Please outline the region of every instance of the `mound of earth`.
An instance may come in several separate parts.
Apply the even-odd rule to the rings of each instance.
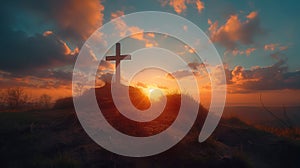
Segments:
[[[284,138],[265,132],[258,130],[251,126],[244,123],[237,119],[222,119],[214,133],[208,140],[203,143],[199,143],[197,139],[207,113],[207,111],[200,105],[197,119],[187,136],[172,148],[158,155],[142,158],[136,158],[120,156],[112,153],[102,148],[94,142],[89,137],[82,128],[78,120],[73,108],[55,109],[47,111],[42,111],[6,113],[0,113],[0,159],[2,167],[226,167],[293,167],[300,167],[300,162],[299,158],[300,148],[299,141]],[[109,95],[110,91],[110,85],[100,89],[96,89],[97,96],[99,104],[103,109],[103,113],[112,125],[125,133],[137,136],[148,136],[162,131],[172,122],[178,108],[178,102],[182,97],[178,95],[169,95],[166,108],[160,117],[148,123],[137,123],[124,119],[115,108]],[[141,92],[135,88],[131,88],[132,102],[141,109],[147,107],[147,103],[139,106],[139,101],[145,98]],[[129,128],[123,128],[117,124],[121,124]]]

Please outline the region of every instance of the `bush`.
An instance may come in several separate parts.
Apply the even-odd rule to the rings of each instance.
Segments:
[[[74,108],[73,104],[73,100],[72,97],[68,97],[66,98],[58,99],[55,104],[54,107],[56,109],[63,109],[70,108]]]

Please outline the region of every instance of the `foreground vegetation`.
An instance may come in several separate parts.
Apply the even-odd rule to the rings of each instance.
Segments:
[[[161,154],[156,156],[137,159],[115,155],[103,149],[96,144],[89,138],[81,127],[72,111],[64,109],[40,112],[32,112],[0,113],[0,130],[1,134],[0,139],[0,160],[3,167],[116,167],[161,167],[172,166],[183,167],[187,166],[196,167],[202,166],[209,167],[298,167],[300,164],[298,157],[300,152],[300,146],[299,141],[280,137],[251,127],[234,118],[222,121],[217,129],[210,139],[201,144],[197,142],[197,132],[195,128],[189,134],[186,138],[173,148]]]
[[[158,155],[144,158],[133,158],[116,155],[102,148],[92,141],[84,131],[78,121],[72,105],[71,99],[63,99],[57,102],[54,109],[46,110],[36,110],[24,112],[0,112],[0,157],[1,167],[112,167],[221,167],[295,167],[299,167],[300,141],[296,138],[289,136],[281,136],[274,132],[260,129],[254,127],[246,124],[236,118],[222,119],[219,125],[212,136],[205,143],[198,143],[197,139],[207,112],[204,108],[200,107],[198,117],[193,127],[186,137],[171,149]],[[118,123],[122,125],[127,124],[124,128],[132,128],[120,130],[126,133],[138,136],[142,134],[147,136],[150,134],[148,125],[140,125],[134,128],[130,127],[135,124],[116,117],[114,113],[109,113],[113,108],[110,101],[107,101],[102,104],[107,110],[106,117],[114,116],[110,118],[110,123],[119,129],[123,128]],[[172,122],[172,118],[168,117],[168,114],[176,109],[174,105],[181,97],[174,95],[169,97],[170,101],[168,102],[166,114],[151,124],[156,124],[156,127],[152,128],[152,135],[154,128],[154,133],[160,132],[163,127],[160,123]]]

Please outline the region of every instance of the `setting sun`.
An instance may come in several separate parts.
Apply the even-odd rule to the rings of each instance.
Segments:
[[[150,88],[149,91],[150,95],[154,90],[153,88]]]
[[[147,96],[152,100],[156,101],[160,100],[160,99],[163,95],[162,90],[157,88],[145,88],[144,91]]]

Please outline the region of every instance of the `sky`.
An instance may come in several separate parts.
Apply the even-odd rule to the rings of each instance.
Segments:
[[[142,11],[161,11],[176,14],[189,20],[202,29],[214,44],[223,61],[227,79],[226,83],[228,88],[227,105],[259,105],[259,95],[262,94],[267,105],[300,105],[300,58],[298,52],[299,48],[300,34],[298,30],[300,23],[297,19],[300,13],[299,2],[290,0],[284,2],[280,1],[240,0],[231,1],[221,0],[145,0],[141,1],[131,0],[38,0],[8,0],[0,6],[1,34],[0,88],[5,89],[11,87],[23,87],[34,96],[46,93],[57,99],[71,95],[72,71],[77,57],[84,43],[92,33],[104,24],[119,16]],[[123,42],[130,44],[121,49],[125,52],[131,52],[138,47],[147,47],[160,46],[164,44],[172,44],[174,52],[193,58],[193,51],[183,44],[179,48],[175,39],[169,39],[165,40],[163,35],[145,33],[141,35],[124,39]],[[106,71],[99,78],[104,80],[114,72],[114,64],[109,62],[103,62],[102,71]],[[189,60],[189,67],[198,70],[204,66],[203,62],[194,62]],[[177,77],[186,79],[184,69],[180,69],[172,74]],[[126,31],[135,31],[139,28],[132,28],[128,27]],[[162,73],[151,71],[156,75],[167,76]],[[107,54],[113,54],[113,48]]]

